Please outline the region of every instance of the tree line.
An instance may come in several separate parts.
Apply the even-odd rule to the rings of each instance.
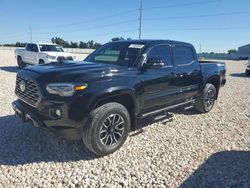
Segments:
[[[65,48],[84,48],[95,49],[101,46],[103,44],[93,41],[94,40],[90,40],[87,42],[79,41],[81,42],[69,42],[59,37],[53,37],[51,40],[52,43],[57,44]]]
[[[99,48],[102,44],[98,42],[93,41],[95,40],[90,40],[86,42],[81,41],[79,42],[75,42],[71,41],[69,42],[59,37],[53,37],[52,39],[51,37],[51,42],[55,44],[57,44],[63,47],[64,48],[80,48],[84,49],[88,48],[91,49],[95,49]],[[9,44],[5,44],[1,45],[0,43],[0,46],[13,47],[25,47],[26,43],[20,42],[15,42],[17,43]],[[115,37],[110,40],[112,41],[131,40],[133,39],[129,38],[126,39],[122,37]]]

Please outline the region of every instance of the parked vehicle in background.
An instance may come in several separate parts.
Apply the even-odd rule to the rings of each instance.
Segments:
[[[163,116],[162,113],[177,107],[193,108],[202,113],[207,113],[212,109],[217,98],[221,87],[226,83],[226,69],[224,63],[203,61],[199,62],[194,48],[191,44],[166,40],[131,40],[109,43],[104,45],[92,53],[82,62],[75,62],[71,61],[60,63],[53,63],[25,68],[17,73],[16,87],[15,92],[18,98],[13,104],[13,108],[17,117],[24,121],[30,121],[37,127],[46,128],[57,133],[66,138],[73,139],[82,139],[87,148],[97,155],[107,155],[119,149],[126,140],[130,130],[135,130],[137,126],[137,120],[152,115],[156,120]]]
[[[17,60],[18,66],[21,69],[26,66],[26,64],[34,65],[37,64],[42,64],[67,60],[75,60],[76,56],[73,54],[65,52],[64,51],[61,47],[55,44],[49,43],[27,43],[25,49],[16,49],[15,52],[15,56]]]
[[[248,59],[246,70],[245,72],[246,76],[250,76],[250,59]]]

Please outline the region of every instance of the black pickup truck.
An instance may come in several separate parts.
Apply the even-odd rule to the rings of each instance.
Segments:
[[[132,40],[107,43],[88,56],[84,61],[76,62],[71,61],[51,63],[24,68],[17,73],[15,92],[18,98],[13,104],[13,108],[17,117],[24,121],[32,122],[34,126],[48,129],[68,139],[82,139],[87,148],[99,156],[110,154],[120,148],[127,138],[129,131],[136,129],[138,119],[148,116],[156,117],[160,114],[174,108],[182,106],[186,108],[192,107],[202,113],[209,112],[214,105],[220,89],[225,83],[225,64],[218,62],[199,62],[194,48],[191,44],[166,40]]]

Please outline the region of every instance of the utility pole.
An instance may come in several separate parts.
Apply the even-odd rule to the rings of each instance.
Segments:
[[[30,31],[30,38],[32,44],[32,28],[30,23],[30,29],[29,27]]]
[[[142,35],[142,21],[143,7],[143,0],[141,0],[140,8],[140,12],[139,25],[139,39],[141,39]]]
[[[199,52],[201,55],[202,49],[202,45],[200,44]]]

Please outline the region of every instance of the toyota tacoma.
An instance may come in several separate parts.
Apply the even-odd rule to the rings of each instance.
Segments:
[[[69,60],[75,60],[76,56],[70,53],[64,52],[64,50],[59,46],[55,44],[47,43],[27,43],[25,49],[16,49],[15,52],[15,57],[17,60],[18,67],[21,69],[25,67],[27,65],[42,64],[60,61]]]
[[[192,107],[199,112],[206,113],[212,109],[221,88],[226,83],[226,73],[225,64],[219,62],[199,61],[194,47],[188,43],[166,40],[131,40],[107,43],[92,53],[83,61],[72,61],[56,62],[25,68],[17,73],[15,92],[18,98],[12,105],[16,115],[24,122],[30,121],[34,126],[48,129],[68,139],[82,139],[87,148],[98,156],[107,155],[119,149],[127,138],[130,131],[137,129],[137,120],[150,116],[156,117],[165,112],[178,107],[188,108]]]

